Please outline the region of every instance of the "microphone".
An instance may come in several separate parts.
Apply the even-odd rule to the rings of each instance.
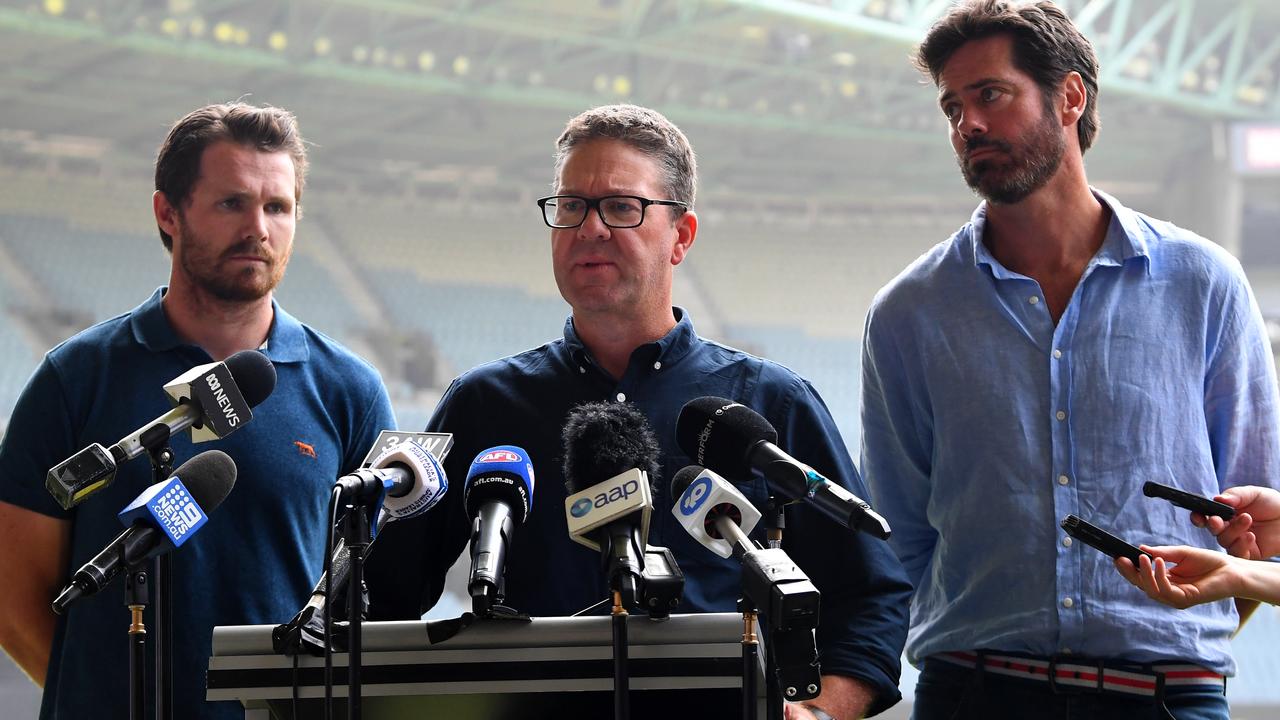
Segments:
[[[439,462],[431,452],[415,442],[401,442],[387,448],[371,462],[370,467],[360,469],[337,480],[334,486],[340,489],[340,502],[366,505],[375,511],[382,510],[375,529],[389,521],[410,518],[426,512],[444,496],[448,488],[447,477]]]
[[[53,612],[61,615],[69,605],[79,599],[97,593],[126,567],[167,552],[182,544],[204,525],[208,514],[220,505],[233,487],[236,477],[236,466],[229,456],[218,450],[210,450],[195,456],[182,465],[166,480],[149,487],[119,513],[118,517],[127,529],[73,575],[71,582],[52,603]]]
[[[803,500],[847,528],[864,532],[886,541],[891,532],[887,521],[872,509],[869,504],[776,447],[777,432],[766,419],[748,407],[724,398],[705,396],[690,401],[683,406],[677,420],[677,442],[681,449],[700,464],[713,467],[731,477],[747,477],[753,468],[762,472],[772,489],[789,500]]]
[[[570,412],[563,430],[565,452],[564,473],[568,495],[565,501],[566,518],[571,539],[590,548],[600,550],[611,590],[619,591],[624,607],[635,609],[640,593],[653,494],[649,478],[657,475],[658,443],[645,417],[630,404],[598,402],[580,405]]]
[[[534,472],[526,451],[520,447],[505,445],[482,451],[471,464],[464,487],[463,503],[468,517],[473,520],[470,544],[471,558],[468,591],[472,599],[474,614],[487,616],[493,605],[501,603],[506,553],[515,531],[524,521],[530,511],[534,485]]]
[[[119,466],[145,452],[163,447],[172,436],[191,428],[191,440],[196,443],[225,437],[253,418],[251,410],[272,393],[276,382],[276,373],[271,361],[258,350],[243,350],[222,361],[193,367],[163,387],[174,405],[173,409],[131,433],[109,448],[95,442],[50,469],[46,479],[46,488],[63,509],[69,509],[113,482]]]
[[[362,504],[371,509],[376,518],[371,527],[374,539],[387,522],[410,518],[424,513],[440,501],[448,490],[447,476],[435,455],[412,438],[428,435],[424,433],[401,433],[382,431],[371,452],[375,453],[366,467],[338,479],[334,486],[340,490],[339,503]],[[340,597],[346,591],[351,571],[351,556],[344,540],[339,539],[331,552],[328,572],[321,575],[305,605],[288,623],[276,626],[271,635],[276,652],[293,654],[303,647],[323,650],[325,616],[326,584],[330,584],[333,594]],[[445,436],[444,453],[451,447],[451,436]],[[395,442],[387,442],[387,437],[395,437]]]
[[[758,609],[769,622],[770,636],[768,651],[774,658],[776,676],[788,699],[801,700],[814,698],[820,693],[821,677],[813,631],[819,622],[820,593],[807,576],[781,548],[762,549],[753,544],[747,535],[760,518],[760,514],[734,486],[711,470],[692,465],[678,471],[672,481],[671,494],[678,499],[671,511],[680,523],[699,543],[723,557],[738,556],[742,563],[742,591],[750,607]]]
[[[683,468],[674,475],[671,486],[671,496],[678,499],[671,511],[681,525],[700,544],[722,557],[739,556],[756,549],[747,536],[761,518],[761,513],[730,483],[711,470],[692,465]]]

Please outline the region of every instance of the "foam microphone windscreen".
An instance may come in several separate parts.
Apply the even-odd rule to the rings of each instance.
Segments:
[[[703,470],[702,466],[690,465],[679,470],[672,478],[670,496],[673,500],[681,497],[685,491]]]
[[[644,415],[632,405],[625,403],[591,402],[577,406],[568,415],[563,430],[564,453],[563,472],[568,493],[573,494],[632,469],[638,469],[647,473],[651,483],[657,477],[659,448],[656,437]]]
[[[751,466],[748,460],[750,451],[761,441],[777,442],[777,432],[762,415],[747,407],[728,399],[712,396],[703,396],[687,402],[681,410],[677,420],[676,431],[678,446],[699,465],[711,468],[733,480],[750,477]]]
[[[273,392],[277,378],[274,366],[263,353],[252,349],[238,352],[227,358],[224,363],[230,372],[242,397],[250,407],[256,407]]]
[[[237,469],[233,460],[225,453],[219,450],[209,450],[196,455],[177,468],[172,474],[180,479],[196,503],[208,515],[222,503],[232,489],[237,476]]]

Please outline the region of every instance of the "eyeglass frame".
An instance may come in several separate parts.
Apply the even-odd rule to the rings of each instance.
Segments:
[[[654,200],[640,196],[623,194],[615,194],[591,198],[578,195],[564,194],[558,194],[537,199],[537,204],[541,209],[544,222],[550,229],[571,229],[580,227],[586,220],[590,211],[594,208],[602,223],[607,227],[614,229],[630,229],[642,225],[646,216],[646,211],[649,206],[656,205],[679,207],[685,212],[689,212],[689,204],[682,201],[668,200]],[[640,219],[636,224],[621,226],[612,224],[607,221],[600,206],[600,202],[613,198],[623,198],[638,201],[641,206]],[[586,203],[582,218],[576,225],[553,225],[546,215],[546,202],[560,198],[571,198],[580,200]]]

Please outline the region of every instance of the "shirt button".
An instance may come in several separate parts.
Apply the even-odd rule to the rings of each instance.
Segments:
[[[617,401],[621,403],[626,401],[626,397],[625,394],[620,392],[621,393],[618,393],[616,397]]]
[[[581,366],[580,365],[579,370],[580,374],[585,374],[586,370],[585,367]]]
[[[1059,349],[1054,349],[1052,354],[1055,359],[1060,359],[1062,356],[1062,351]]]
[[[663,367],[661,361],[656,361],[653,366],[654,370],[659,370]]]
[[[1074,604],[1073,599],[1068,597],[1062,599],[1062,604],[1064,608],[1072,608]]]
[[[1058,483],[1063,486],[1068,485],[1070,481],[1068,476],[1064,475],[1060,475],[1057,479]]]
[[[1066,419],[1066,415],[1065,411],[1058,410],[1056,414],[1056,418],[1058,421],[1062,421]]]
[[[1028,300],[1029,304],[1036,305],[1040,302],[1039,296],[1031,296]]]
[[[1064,547],[1072,547],[1073,541],[1071,537],[1068,536],[1063,538],[1062,543]]]

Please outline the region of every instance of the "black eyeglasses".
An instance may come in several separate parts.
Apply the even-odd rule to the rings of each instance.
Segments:
[[[646,208],[651,205],[663,205],[679,207],[684,211],[688,209],[687,203],[670,200],[653,200],[637,196],[625,195],[613,195],[593,199],[571,195],[556,195],[538,199],[537,202],[543,212],[544,223],[554,229],[576,228],[584,222],[590,209],[595,208],[604,224],[609,227],[619,229],[633,228],[643,224]]]

